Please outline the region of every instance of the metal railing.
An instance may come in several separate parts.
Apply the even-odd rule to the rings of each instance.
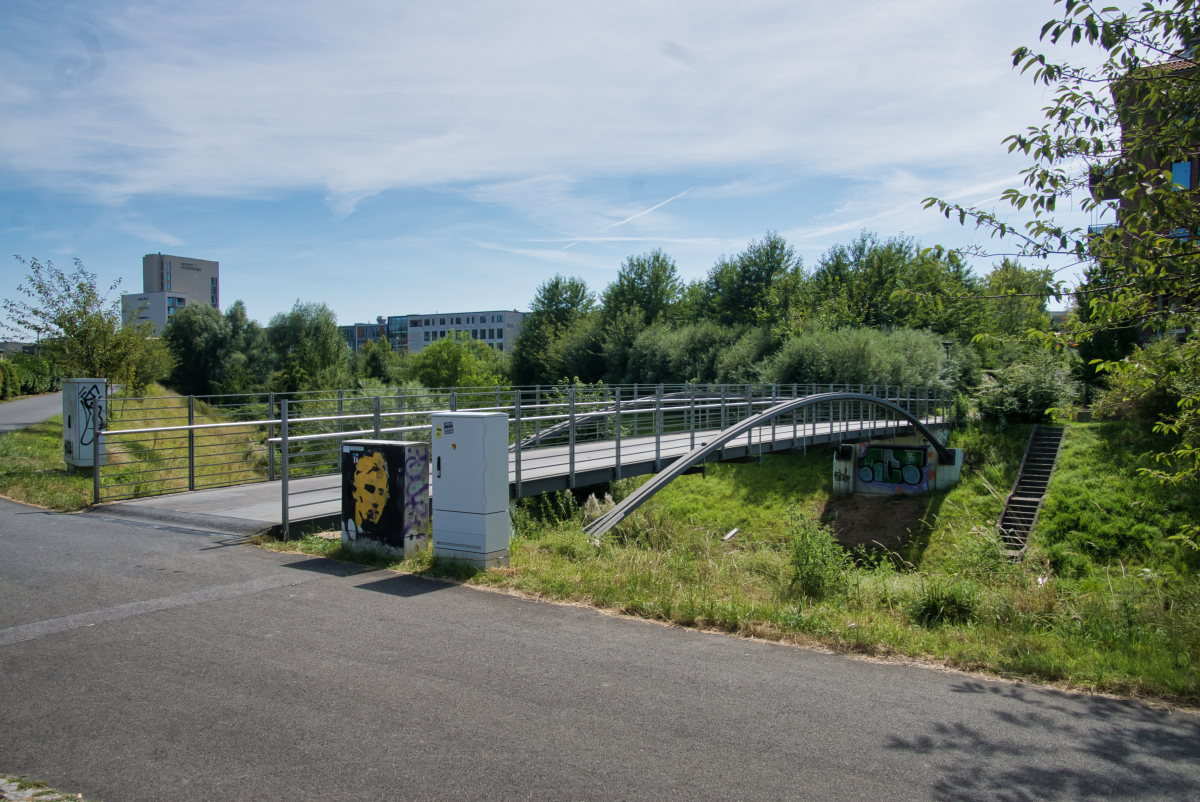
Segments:
[[[652,463],[653,471],[662,469],[665,448],[694,447],[705,432],[725,429],[777,403],[809,395],[838,391],[866,393],[892,402],[924,420],[945,421],[946,395],[934,389],[836,384],[731,384],[576,385],[441,389],[418,392],[399,389],[111,399],[105,439],[106,464],[97,472],[94,489],[95,502],[260,482],[281,481],[284,522],[288,521],[293,480],[340,473],[341,441],[352,438],[430,440],[430,416],[434,411],[467,409],[504,412],[509,418],[513,477],[518,498],[523,494],[523,462],[548,455],[561,459],[568,488],[577,486],[580,453],[597,441],[611,441],[614,453],[612,478],[621,478],[628,465]],[[789,448],[806,448],[820,430],[829,439],[849,437],[855,432],[889,425],[877,407],[865,402],[839,402],[807,408],[747,433],[746,453],[770,451],[786,440]],[[628,453],[635,442],[638,454]]]

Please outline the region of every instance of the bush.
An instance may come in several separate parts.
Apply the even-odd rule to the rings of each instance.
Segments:
[[[870,385],[929,386],[939,381],[943,373],[945,351],[938,337],[929,332],[909,330],[882,331],[861,328],[817,331],[797,335],[786,341],[776,353],[765,361],[762,371],[763,380],[778,384],[841,383]]]
[[[7,359],[7,364],[14,377],[15,391],[10,393],[10,397],[14,395],[39,394],[59,391],[64,374],[62,370],[52,363],[30,354],[14,354]]]
[[[1194,358],[1189,358],[1187,346],[1173,339],[1163,339],[1136,349],[1109,377],[1110,388],[1093,407],[1097,419],[1120,419],[1153,420],[1179,413],[1180,398],[1193,394],[1200,385],[1200,368]]]
[[[1002,426],[1011,423],[1048,423],[1052,418],[1051,409],[1070,405],[1077,396],[1078,385],[1071,377],[1070,367],[1056,354],[1039,351],[1032,353],[1026,361],[998,372],[994,382],[984,386],[979,395],[980,414],[984,421]]]
[[[837,542],[831,529],[814,519],[796,515],[789,533],[790,564],[792,571],[791,592],[813,600],[818,600],[844,591],[848,583],[848,572],[852,566],[851,558]]]
[[[935,580],[923,588],[920,594],[908,608],[908,616],[912,621],[926,627],[934,627],[944,624],[963,624],[974,620],[978,609],[978,593],[976,589],[965,582],[940,580]]]

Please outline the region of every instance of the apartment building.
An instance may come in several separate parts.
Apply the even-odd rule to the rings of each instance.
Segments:
[[[514,310],[491,310],[475,312],[408,314],[407,343],[408,353],[418,353],[433,342],[448,337],[477,339],[500,351],[511,350],[527,314]]]

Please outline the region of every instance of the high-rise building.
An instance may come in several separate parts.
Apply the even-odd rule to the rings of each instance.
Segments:
[[[219,263],[215,261],[160,254],[146,254],[143,259],[143,292],[122,295],[122,312],[125,325],[152,322],[156,332],[161,330],[179,309],[191,304],[204,303],[220,309],[220,296]]]

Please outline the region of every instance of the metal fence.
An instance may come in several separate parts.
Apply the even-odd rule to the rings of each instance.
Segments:
[[[687,433],[686,442],[694,448],[697,434],[724,429],[781,401],[824,392],[847,391],[871,394],[897,404],[923,420],[944,420],[946,397],[935,389],[835,384],[745,385],[688,384],[680,385],[579,385],[404,390],[353,390],[181,397],[111,398],[104,444],[106,463],[95,475],[95,503],[192,490],[280,480],[286,522],[292,491],[290,480],[340,473],[341,441],[352,438],[430,440],[430,414],[440,410],[498,411],[508,415],[517,495],[522,496],[523,464],[548,449],[560,449],[569,488],[577,485],[577,454],[582,446],[601,440],[614,442],[616,478],[623,474],[622,444],[637,440],[644,452],[653,437],[653,469],[661,468],[663,440]],[[834,434],[877,425],[881,410],[866,402],[838,402],[805,409],[786,419],[776,419],[748,435],[747,448],[784,439],[790,426],[791,447],[806,445],[803,433],[821,428]]]

